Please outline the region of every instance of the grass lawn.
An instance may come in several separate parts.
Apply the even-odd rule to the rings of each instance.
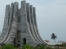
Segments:
[[[61,47],[63,48],[59,48],[62,49],[66,49],[66,47]]]
[[[63,48],[58,48],[61,49],[66,49],[66,47],[61,47]],[[16,48],[19,49],[21,48]],[[0,47],[0,49],[1,49],[1,48]]]
[[[34,47],[27,44],[23,45],[22,48],[18,48],[13,46],[15,45],[7,44],[3,46],[1,47],[3,48],[0,47],[0,49],[4,48],[2,49],[66,49],[66,46],[56,46],[53,48],[49,47],[51,46],[46,46],[42,45]]]

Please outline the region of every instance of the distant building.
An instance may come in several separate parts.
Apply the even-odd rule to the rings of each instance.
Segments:
[[[44,40],[44,42],[51,42],[48,40]]]

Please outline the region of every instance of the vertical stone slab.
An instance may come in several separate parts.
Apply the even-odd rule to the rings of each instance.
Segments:
[[[37,36],[41,43],[42,45],[44,42],[41,38],[38,32],[37,24],[36,19],[35,7],[33,7],[33,13],[34,17],[33,15],[34,19],[34,27],[36,32],[36,36]]]
[[[35,11],[35,7],[33,7],[33,22],[35,34],[40,43],[40,45],[42,41],[40,39],[38,34],[40,34],[36,32],[39,30],[36,30],[37,25],[36,27],[37,24],[34,22],[36,22]]]
[[[21,40],[21,44],[22,46],[24,42],[23,39],[25,38],[27,40],[28,34],[27,36],[28,32],[27,23],[27,19],[26,6],[26,1],[24,0],[22,1],[21,2],[21,12],[20,10],[21,20],[20,24],[19,28],[20,26],[21,37],[20,42]],[[28,41],[26,41],[26,42],[27,42]]]
[[[8,32],[6,36],[3,41],[4,43],[9,39],[7,39],[9,35],[11,28],[13,17],[14,5],[14,3],[11,3],[10,13],[9,24],[8,28]]]
[[[29,31],[29,33],[34,42],[36,42],[38,45],[38,42],[36,41],[32,31],[31,24],[30,18],[31,20],[30,15],[30,7],[29,3],[26,3],[26,7],[27,11],[26,10],[27,14],[27,20]]]
[[[9,21],[10,13],[10,5],[6,5],[6,8],[4,21],[3,31],[2,31],[4,34],[7,33]]]
[[[30,24],[31,22],[30,26],[31,24],[32,34],[35,40],[39,43],[40,43],[40,42],[37,37],[34,30],[34,27],[33,24],[34,26],[33,21],[33,7],[34,6],[30,5]]]
[[[12,19],[13,15],[13,10],[14,6],[12,2],[11,5],[11,6],[9,10],[10,12],[10,16],[8,22],[9,22],[8,25],[8,29],[6,34],[4,38],[3,39],[2,41],[1,39],[1,43],[4,43],[7,39],[9,35],[11,28]]]
[[[14,6],[13,16],[12,20],[11,29],[7,39],[6,39],[5,43],[9,43],[13,44],[14,41],[13,41],[16,36],[17,30],[17,22],[18,10],[18,3],[16,2],[15,1]]]
[[[14,35],[16,34],[17,30],[17,23],[18,11],[18,2],[15,2],[14,5],[14,9],[13,18],[11,30],[13,30],[10,32],[15,34]]]
[[[27,19],[26,8],[26,1],[21,1],[21,24],[20,22],[21,26],[21,31],[24,33],[28,32],[27,31],[26,26],[27,28]]]
[[[5,13],[4,24],[2,33],[0,39],[0,43],[2,43],[4,39],[8,32],[8,27],[9,23],[10,11],[10,5],[6,5],[6,9]]]
[[[21,9],[22,8],[18,9],[18,21],[17,24],[18,22],[17,30],[21,30],[20,23],[21,25]]]
[[[14,10],[14,3],[11,3],[10,14],[9,26],[10,25],[11,25],[13,20],[13,16]]]
[[[22,46],[24,42],[23,40],[25,37],[26,41],[26,45],[27,44],[33,45],[33,46],[37,44],[32,38],[30,34],[30,31],[28,27],[27,15],[26,2],[27,1],[22,1],[21,4],[21,15],[20,13],[21,17],[20,27],[21,35],[21,41],[22,45],[21,43]],[[29,18],[29,20],[30,20],[30,19]]]

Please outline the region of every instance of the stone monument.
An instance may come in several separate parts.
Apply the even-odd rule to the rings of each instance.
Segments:
[[[10,4],[12,5],[6,5],[6,9],[5,13],[4,24],[2,33],[0,37],[0,43],[11,44],[18,45],[22,46],[23,44],[27,44],[35,46],[39,44],[46,44],[41,38],[38,32],[37,24],[36,19],[35,7],[34,7],[28,3],[27,4],[25,0],[24,0],[22,1],[21,2],[21,7],[19,10],[18,6],[18,2],[12,3]]]

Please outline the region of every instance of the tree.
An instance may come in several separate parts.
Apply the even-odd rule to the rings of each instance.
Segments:
[[[51,35],[51,39],[52,39],[56,42],[55,40],[57,37],[53,32]]]

